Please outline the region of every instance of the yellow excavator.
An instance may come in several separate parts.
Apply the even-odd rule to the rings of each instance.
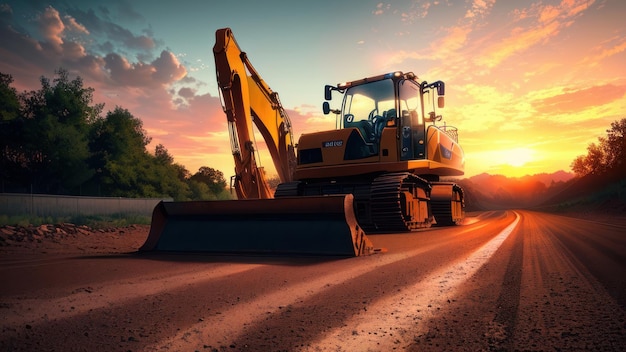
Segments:
[[[336,129],[301,135],[295,149],[291,123],[278,97],[258,74],[228,28],[216,30],[216,41],[213,49],[220,95],[227,120],[236,173],[231,179],[231,186],[236,190],[237,200],[217,201],[161,202],[155,208],[149,235],[141,250],[282,255],[300,254],[354,256],[373,254],[377,251],[366,234],[405,232],[427,227],[458,224],[464,217],[464,193],[456,183],[439,181],[441,177],[464,175],[464,153],[458,143],[457,128],[436,123],[442,119],[436,112],[444,106],[445,85],[443,81],[421,82],[414,73],[394,72],[324,87],[323,113],[336,115]],[[281,182],[273,194],[265,177],[265,170],[258,166],[253,123],[264,139]],[[332,108],[333,95],[341,94],[341,108]]]

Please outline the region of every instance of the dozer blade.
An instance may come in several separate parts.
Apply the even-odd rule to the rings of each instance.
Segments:
[[[267,199],[215,201],[161,202],[154,208],[150,233],[140,251],[173,251],[280,255],[285,254],[355,256],[366,255],[374,253],[373,245],[357,222],[353,208],[353,195]]]

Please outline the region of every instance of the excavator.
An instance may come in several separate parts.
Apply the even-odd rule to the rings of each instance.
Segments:
[[[458,131],[455,127],[437,124],[442,118],[436,111],[444,107],[445,84],[441,81],[430,82],[420,81],[414,73],[397,71],[324,87],[323,114],[335,114],[335,129],[302,134],[295,146],[291,122],[279,99],[254,68],[236,41],[230,28],[217,29],[213,50],[220,96],[227,121],[235,168],[231,183],[238,200],[212,201],[160,202],[154,209],[149,235],[140,251],[202,252],[232,254],[309,255],[361,256],[378,252],[367,234],[408,232],[432,226],[458,225],[464,218],[464,192],[455,182],[442,181],[443,177],[464,175],[464,153],[458,142]],[[253,123],[264,140],[281,182],[273,192],[259,163]],[[330,106],[341,100],[340,109]]]

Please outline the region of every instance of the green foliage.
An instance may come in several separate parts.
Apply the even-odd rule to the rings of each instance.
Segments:
[[[226,183],[221,172],[205,166],[193,177],[182,165],[174,163],[174,158],[161,143],[156,146],[154,153],[148,152],[147,147],[152,141],[143,128],[143,123],[126,109],[116,107],[102,118],[103,104],[92,104],[94,88],[84,88],[81,77],[70,80],[67,70],[58,69],[55,79],[41,78],[41,90],[19,93],[11,85],[14,79],[9,75],[0,73],[0,187],[0,191],[127,197],[170,197],[177,201],[200,199],[227,199],[230,195],[225,190]]]
[[[622,177],[626,176],[626,118],[611,123],[611,128],[607,130],[607,137],[598,137],[598,144],[592,142],[587,149],[587,155],[578,156],[571,164],[572,170],[579,176],[594,175],[613,174],[618,177]]]
[[[25,227],[30,226],[37,226],[47,224],[52,224],[71,223],[77,225],[86,225],[92,228],[99,229],[97,228],[120,227],[135,224],[147,225],[151,223],[151,217],[142,215],[132,214],[113,214],[111,215],[93,215],[87,216],[83,215],[63,217],[57,217],[49,216],[45,217],[35,216],[14,216],[0,215],[0,226],[21,226]]]
[[[11,87],[13,80],[12,76],[0,73],[0,177],[3,181],[12,183],[24,178],[25,176],[22,170],[23,158],[23,152],[20,147],[18,133],[22,130],[21,123],[18,119],[20,115],[20,104],[17,92],[15,88]]]
[[[132,214],[114,214],[110,215],[79,216],[71,217],[67,222],[79,225],[85,225],[91,228],[97,229],[115,227],[122,227],[132,225],[149,225],[151,222],[151,217],[142,215]],[[57,222],[48,222],[51,223],[59,223]]]
[[[268,181],[269,187],[273,190],[275,190],[281,182],[280,178],[278,175],[274,175],[274,176],[267,178],[267,183]]]
[[[11,121],[15,120],[19,115],[20,111],[20,105],[17,92],[15,88],[11,87],[12,82],[13,84],[13,79],[11,75],[0,73],[0,123]]]
[[[27,130],[32,131],[36,140],[31,140],[32,145],[41,147],[37,151],[42,153],[44,157],[39,164],[40,168],[36,169],[39,174],[41,186],[45,191],[57,193],[64,193],[74,190],[91,177],[93,173],[86,161],[89,155],[87,135],[90,121],[102,110],[102,105],[91,106],[93,89],[89,88],[83,88],[82,81],[79,77],[69,82],[67,71],[59,70],[58,75],[51,86],[45,77],[41,79],[43,89],[33,93],[36,98],[37,104],[31,105],[29,110],[32,115],[27,121],[31,123]],[[45,129],[36,128],[42,124],[49,128]]]
[[[551,210],[558,212],[563,212],[582,211],[587,212],[596,211],[605,214],[623,214],[626,209],[626,178],[606,185],[603,188],[560,202],[550,207]]]
[[[96,181],[105,195],[116,196],[138,197],[143,196],[151,197],[153,192],[146,192],[147,187],[142,181],[151,161],[150,156],[145,149],[150,140],[143,129],[142,122],[136,118],[127,110],[117,106],[114,111],[107,113],[106,118],[98,120],[93,126],[92,139],[90,143],[91,155],[90,161],[93,168],[97,170]]]
[[[113,196],[138,197],[171,197],[177,200],[189,200],[190,190],[186,178],[189,173],[183,166],[173,163],[174,159],[162,144],[156,146],[154,155],[147,152],[146,147],[149,143],[150,139],[143,129],[142,122],[136,118],[127,110],[117,107],[114,111],[107,114],[106,118],[98,121],[95,125],[91,146],[92,155],[91,164],[97,172],[95,179],[102,191]]]
[[[37,216],[14,216],[0,215],[0,226],[10,225],[11,226],[21,226],[25,227],[33,225],[34,226],[38,226],[44,224],[49,224],[58,223],[69,222],[70,218],[68,217],[53,217],[49,216],[45,217]]]
[[[81,78],[69,80],[67,71],[61,69],[56,72],[57,76],[52,83],[46,78],[41,78],[42,88],[37,91],[25,92],[19,95],[19,113],[15,113],[15,104],[11,94],[2,94],[9,99],[2,106],[9,109],[3,116],[12,116],[8,123],[14,137],[7,141],[3,149],[2,162],[9,165],[11,174],[5,178],[10,182],[27,182],[38,192],[61,194],[73,192],[92,176],[93,172],[86,161],[89,155],[88,140],[87,136],[91,121],[101,112],[103,105],[91,105],[93,89],[83,88]],[[11,81],[4,78],[3,85]],[[6,93],[6,86],[2,90]]]
[[[199,168],[198,172],[191,176],[190,180],[202,183],[208,186],[209,190],[214,194],[218,194],[224,190],[227,184],[223,174],[221,171],[208,167],[204,166]]]

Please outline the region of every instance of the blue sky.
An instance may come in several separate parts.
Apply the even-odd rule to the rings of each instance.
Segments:
[[[375,1],[181,1],[171,2],[139,1],[0,1],[0,72],[13,75],[17,91],[39,89],[39,76],[52,77],[59,66],[82,78],[86,86],[95,88],[94,103],[105,102],[105,112],[121,105],[141,120],[154,145],[162,142],[172,155],[193,174],[201,165],[220,169],[228,178],[234,170],[225,121],[218,97],[212,51],[217,28],[231,27],[239,44],[268,85],[278,93],[293,122],[296,137],[303,133],[335,128],[334,117],[322,115],[323,86],[397,70],[412,71],[426,81],[445,80],[447,91],[444,120],[460,129],[460,141],[466,153],[467,177],[484,172],[513,176],[566,170],[577,155],[586,154],[586,146],[605,133],[611,122],[626,117],[626,25],[622,24],[626,11],[626,2],[619,0],[587,0],[501,1],[493,0],[437,1],[411,0],[387,2]]]

